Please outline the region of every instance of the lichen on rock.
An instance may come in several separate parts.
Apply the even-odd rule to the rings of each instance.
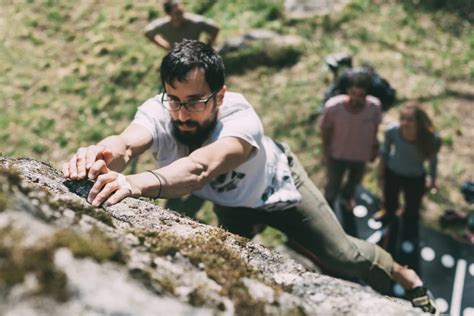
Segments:
[[[417,314],[407,303],[386,298],[358,285],[307,271],[300,265],[274,251],[218,228],[205,225],[144,200],[127,198],[119,204],[103,208],[93,208],[83,199],[91,185],[87,181],[68,183],[57,170],[46,164],[30,159],[12,159],[0,157],[0,314],[82,314],[98,315],[109,314],[155,315],[166,311],[175,315],[284,315],[343,314],[360,315],[377,314],[383,305],[385,315]]]

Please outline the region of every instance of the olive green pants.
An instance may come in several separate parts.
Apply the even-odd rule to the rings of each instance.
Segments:
[[[376,290],[384,294],[388,292],[391,281],[391,273],[394,262],[390,254],[376,245],[347,235],[343,230],[333,212],[317,187],[313,184],[297,159],[287,146],[278,144],[286,153],[295,183],[302,197],[301,203],[296,207],[279,211],[268,211],[261,209],[257,209],[238,207],[226,207],[215,204],[214,209],[221,226],[233,233],[246,237],[251,238],[265,226],[271,226],[287,234],[287,238],[313,255],[309,256],[326,272],[332,275],[348,278],[359,278]]]

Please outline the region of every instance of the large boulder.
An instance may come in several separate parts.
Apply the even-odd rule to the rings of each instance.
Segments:
[[[286,15],[291,18],[306,18],[318,15],[331,13],[333,11],[341,9],[350,1],[347,0],[285,0],[284,3]]]
[[[263,29],[254,29],[245,34],[226,39],[219,49],[219,53],[222,57],[226,68],[226,72],[230,74],[235,73],[241,73],[247,70],[260,66],[276,67],[278,68],[293,65],[298,61],[303,52],[304,40],[300,37],[292,35],[281,35],[269,30]]]
[[[163,209],[145,200],[128,198],[116,205],[103,208],[93,208],[83,199],[92,185],[90,181],[66,181],[56,169],[44,163],[30,159],[11,159],[0,156],[0,315],[11,315],[181,315],[380,315],[381,311],[386,315],[401,315],[418,314],[408,303],[382,296],[369,289],[359,285],[306,271],[303,267],[275,252],[218,228],[201,224],[172,211]]]

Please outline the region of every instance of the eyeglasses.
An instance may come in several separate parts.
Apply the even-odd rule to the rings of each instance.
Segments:
[[[207,104],[211,99],[215,97],[218,91],[214,91],[207,99],[195,100],[191,100],[184,102],[179,101],[169,96],[168,96],[166,92],[163,93],[161,101],[163,105],[167,110],[172,111],[179,111],[183,105],[185,109],[190,112],[198,112],[202,111],[206,108]]]

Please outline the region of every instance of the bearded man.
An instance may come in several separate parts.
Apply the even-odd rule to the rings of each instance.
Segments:
[[[164,92],[148,100],[139,108],[134,120],[121,134],[108,137],[95,145],[79,149],[63,167],[64,176],[73,179],[91,178],[96,180],[87,199],[95,207],[114,204],[127,197],[174,198],[191,193],[214,203],[214,209],[221,225],[233,233],[250,238],[258,232],[257,227],[268,225],[281,230],[296,244],[310,252],[325,270],[347,277],[357,277],[381,292],[388,292],[392,280],[399,283],[413,295],[412,303],[428,311],[436,311],[434,303],[415,272],[396,263],[388,253],[378,246],[346,235],[323,196],[309,178],[296,157],[287,146],[265,136],[260,118],[242,94],[227,91],[224,81],[224,66],[221,58],[213,48],[199,41],[184,40],[163,58],[160,70]],[[150,149],[157,164],[157,169],[126,176],[120,173],[130,160]]]

